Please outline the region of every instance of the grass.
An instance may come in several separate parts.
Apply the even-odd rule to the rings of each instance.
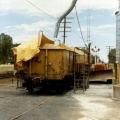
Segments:
[[[14,69],[14,65],[12,64],[9,65],[3,64],[1,65],[0,66],[0,74],[1,74],[13,71]]]

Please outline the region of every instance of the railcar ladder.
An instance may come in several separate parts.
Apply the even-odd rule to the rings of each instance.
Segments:
[[[75,92],[77,88],[82,88],[83,92],[87,89],[88,81],[88,65],[84,63],[75,63],[74,74],[74,92]]]
[[[22,72],[20,71],[16,73],[15,76],[17,80],[17,88],[22,88],[23,80],[25,76],[25,74],[22,70]]]

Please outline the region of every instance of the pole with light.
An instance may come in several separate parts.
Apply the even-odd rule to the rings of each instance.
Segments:
[[[100,48],[96,48],[96,45],[95,48],[90,49],[94,52],[95,52],[95,65],[98,61],[97,60],[97,52],[101,51],[100,50]]]

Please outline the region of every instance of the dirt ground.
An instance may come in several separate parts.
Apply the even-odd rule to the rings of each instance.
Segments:
[[[7,82],[7,84],[11,82],[11,83],[17,80],[14,78],[8,78],[6,79],[0,79],[0,84],[6,84]]]
[[[112,99],[112,95],[113,91],[112,88],[112,84],[100,83],[90,83],[90,87],[88,90],[84,92],[80,89],[79,89],[74,93],[73,89],[68,90],[64,92],[64,93],[60,95],[55,92],[51,91],[50,93],[45,93],[41,91],[40,91],[35,95],[31,95],[24,89],[18,88],[20,89],[16,89],[16,82],[14,79],[13,84],[11,80],[10,80],[5,83],[0,83],[0,120],[120,120],[120,116],[119,112],[120,108],[120,101],[115,101]]]
[[[81,105],[82,105],[84,109],[81,113],[86,116],[79,120],[120,120],[119,109],[120,111],[120,101],[114,101],[112,98],[113,90],[112,85],[103,83],[103,84],[98,83],[100,84],[98,84],[92,84],[90,85],[90,89],[87,90],[84,95],[79,96],[78,94],[79,90],[77,93],[77,95],[73,95],[75,99],[77,99]]]

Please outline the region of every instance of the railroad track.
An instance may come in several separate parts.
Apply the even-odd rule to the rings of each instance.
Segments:
[[[0,74],[0,79],[9,78],[14,77],[14,76],[13,72],[7,72],[9,73]]]
[[[50,97],[46,97],[41,101],[37,103],[39,104],[33,104],[31,103],[32,106],[27,108],[24,109],[26,110],[21,110],[23,111],[19,112],[16,114],[12,113],[14,114],[11,113],[11,116],[13,116],[8,119],[11,120],[16,120],[23,116],[24,115],[37,108],[41,106],[54,98],[56,97],[54,96],[48,96]],[[21,99],[23,100],[24,95],[19,95],[21,96],[14,97],[11,99],[9,99],[5,101],[0,103],[0,106],[4,105],[3,106],[6,104],[10,104],[10,102],[15,102],[13,101],[19,99],[23,98]],[[20,102],[21,106],[22,108],[23,106]],[[30,101],[28,99],[25,101]],[[13,106],[15,107],[15,103]],[[32,98],[31,97],[31,99],[32,99]],[[34,99],[33,98],[33,100],[34,100]],[[19,101],[20,100],[18,100],[18,101]],[[11,107],[11,109],[12,109],[12,108]],[[14,112],[14,109],[13,110]],[[6,112],[7,114],[7,111]]]
[[[25,111],[20,114],[19,114],[16,116],[15,116],[9,120],[15,120],[27,113],[36,108],[44,104],[54,98],[56,96],[51,96],[53,97],[50,97],[45,100],[44,100],[36,105]]]

